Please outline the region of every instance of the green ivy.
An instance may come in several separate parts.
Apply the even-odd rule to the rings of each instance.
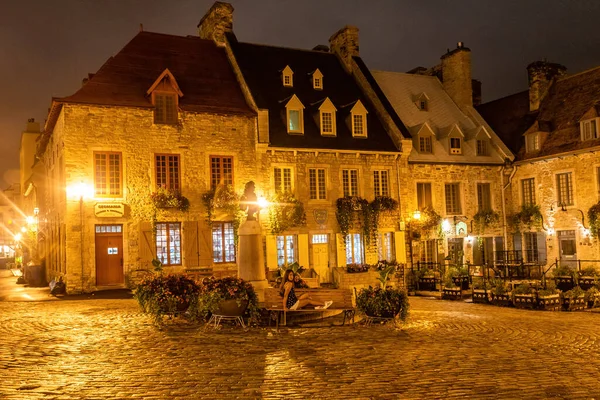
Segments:
[[[306,226],[306,216],[303,203],[296,199],[293,194],[286,192],[282,193],[278,193],[270,200],[269,215],[270,227],[273,234],[278,234],[283,232],[293,227]]]
[[[483,234],[488,227],[492,225],[497,224],[500,220],[500,214],[492,210],[481,210],[474,215],[473,219],[475,223],[476,230],[479,234]]]
[[[168,189],[161,187],[159,187],[156,192],[152,193],[151,196],[152,203],[154,204],[155,208],[175,208],[181,211],[185,212],[189,210],[190,204],[189,200],[185,197],[178,191]]]
[[[390,212],[398,209],[398,202],[392,198],[385,196],[378,196],[370,203],[366,200],[356,196],[348,196],[343,198],[339,198],[336,203],[336,217],[342,234],[345,239],[351,229],[356,225],[360,226],[365,240],[365,244],[369,246],[376,240],[376,236],[378,232],[380,216],[382,212]]]
[[[238,231],[245,214],[240,208],[239,198],[232,185],[220,185],[216,188],[204,193],[201,198],[203,204],[206,210],[207,220],[210,226],[214,220],[215,211],[218,209],[233,217],[234,239],[235,244],[237,245],[238,239]]]
[[[529,230],[534,226],[538,227],[541,226],[542,220],[542,216],[539,205],[531,204],[533,205],[524,205],[521,207],[521,211],[511,216],[510,222],[515,232],[520,232],[522,226],[526,227]]]
[[[588,211],[588,218],[590,225],[590,234],[596,238],[600,236],[600,201],[598,203],[592,206]]]

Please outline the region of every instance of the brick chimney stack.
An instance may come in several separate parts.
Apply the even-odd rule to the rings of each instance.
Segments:
[[[338,56],[342,61],[346,69],[350,72],[352,64],[351,62],[353,56],[359,56],[359,29],[353,26],[347,25],[332,35],[329,40],[330,47],[330,51]]]
[[[208,39],[213,40],[218,46],[226,46],[225,33],[233,31],[233,14],[234,8],[230,3],[216,1],[213,5],[203,17],[197,26],[199,35],[202,39]]]
[[[547,62],[546,60],[533,62],[527,66],[529,85],[529,95],[530,111],[534,111],[538,110],[542,101],[553,81],[554,80],[566,74],[567,68],[560,64]]]
[[[443,87],[456,104],[460,106],[473,106],[473,92],[471,70],[471,49],[464,47],[464,42],[458,42],[456,49],[449,51],[441,57],[441,70]]]

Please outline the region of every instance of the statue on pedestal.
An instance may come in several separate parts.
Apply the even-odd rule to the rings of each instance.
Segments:
[[[240,208],[247,213],[247,221],[256,221],[256,215],[259,210],[259,207],[257,201],[257,197],[255,193],[255,185],[253,181],[248,181],[245,186],[244,193],[240,199]]]

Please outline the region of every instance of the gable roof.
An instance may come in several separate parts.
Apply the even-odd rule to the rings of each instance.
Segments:
[[[233,35],[228,35],[233,53],[258,108],[269,111],[269,147],[330,149],[335,150],[351,150],[395,152],[399,151],[378,117],[376,112],[351,75],[346,72],[336,55],[328,52],[295,49],[238,42]],[[287,133],[285,110],[285,100],[295,94],[305,107],[304,112],[304,135],[291,135]],[[322,136],[316,116],[319,106],[328,97],[336,108],[337,136]],[[352,108],[359,99],[368,111],[367,118],[368,139],[354,138],[348,120]],[[281,72],[288,65],[294,72],[294,87],[284,87],[281,78]],[[317,68],[327,79],[321,90],[313,89],[312,74]]]
[[[153,108],[151,101],[146,92],[167,69],[175,79],[180,90],[185,95],[179,99],[179,107],[184,111],[244,114],[254,114],[247,104],[231,67],[224,49],[215,45],[213,41],[190,36],[185,37],[149,32],[139,32],[127,45],[114,56],[108,59],[102,67],[89,80],[86,84],[73,95],[55,100],[62,102],[120,106],[142,107]]]

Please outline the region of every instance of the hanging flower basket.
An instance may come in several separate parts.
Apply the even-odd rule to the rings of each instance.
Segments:
[[[188,211],[190,204],[189,200],[185,197],[178,191],[175,191],[163,188],[158,188],[158,190],[151,194],[151,199],[153,203],[156,208],[165,209],[174,208],[180,211]]]

